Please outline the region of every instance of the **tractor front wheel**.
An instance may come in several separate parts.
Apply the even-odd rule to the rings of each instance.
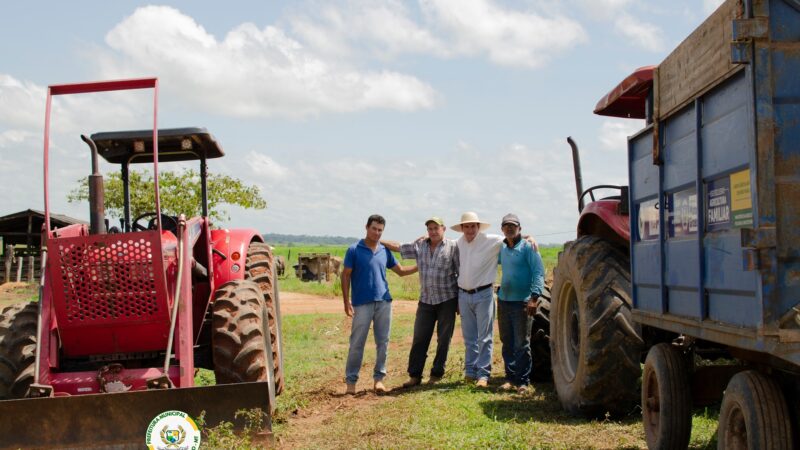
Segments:
[[[0,400],[24,398],[30,386],[34,379],[37,323],[38,323],[38,303],[18,303],[6,308],[0,314]]]
[[[530,343],[532,359],[532,368],[530,376],[530,382],[544,382],[552,380],[550,341],[550,320],[551,296],[550,285],[545,285],[539,300],[536,312],[533,317],[530,338]]]
[[[256,283],[246,280],[235,280],[223,284],[215,293],[212,314],[212,339],[214,370],[217,384],[264,381],[268,381],[270,389],[270,403],[274,405],[275,389],[274,370],[271,354],[272,345],[267,324],[267,310],[261,290]]]
[[[276,394],[280,394],[284,387],[284,376],[282,368],[282,349],[281,320],[278,291],[278,283],[274,258],[269,245],[261,242],[253,242],[249,245],[245,268],[245,279],[250,280],[258,284],[263,295],[267,309],[269,329],[271,340]]]
[[[626,250],[596,236],[587,235],[567,243],[559,256],[553,280],[550,344],[553,379],[562,406],[571,413],[585,415],[619,414],[629,412],[638,399],[637,382],[641,374],[640,360],[643,343],[639,326],[632,321],[629,258]]]

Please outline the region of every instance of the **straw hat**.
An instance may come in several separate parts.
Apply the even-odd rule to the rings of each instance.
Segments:
[[[478,223],[480,226],[478,231],[483,231],[489,228],[491,224],[481,221],[478,216],[476,212],[466,212],[461,215],[461,221],[451,226],[451,229],[458,232],[462,232],[462,225],[468,223]]]

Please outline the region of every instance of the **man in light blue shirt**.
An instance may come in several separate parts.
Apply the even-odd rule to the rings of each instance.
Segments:
[[[500,388],[506,390],[516,389],[521,393],[527,391],[532,364],[530,345],[530,334],[533,316],[544,285],[544,268],[541,257],[534,247],[522,238],[519,218],[514,214],[508,214],[502,218],[501,228],[505,237],[498,259],[502,269],[502,277],[500,289],[498,293],[498,321],[505,371],[506,382]]]

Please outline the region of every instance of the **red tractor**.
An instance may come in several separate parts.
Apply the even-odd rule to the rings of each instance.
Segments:
[[[577,239],[566,243],[554,271],[550,317],[550,340],[553,381],[563,408],[574,414],[595,415],[629,412],[640,394],[635,388],[641,375],[641,359],[643,344],[640,326],[631,319],[631,284],[629,246],[630,238],[628,196],[628,186],[599,185],[583,190],[578,148],[574,141],[568,137],[572,149],[580,216],[577,228]],[[600,101],[595,110],[596,114],[620,117],[647,118],[651,103],[648,99],[652,88],[653,67],[643,67],[634,72]],[[599,199],[598,193],[610,191],[610,195]],[[587,197],[592,201],[583,205]]]
[[[203,128],[156,129],[157,79],[128,80],[49,86],[44,138],[45,229],[42,234],[43,267],[39,302],[9,306],[0,315],[0,401],[0,447],[32,447],[142,444],[149,421],[165,410],[181,410],[195,417],[205,410],[207,424],[233,419],[237,410],[259,408],[269,416],[284,385],[277,278],[270,248],[255,229],[211,229],[207,201],[207,160],[225,155],[213,136]],[[81,137],[91,148],[93,172],[89,177],[90,223],[55,229],[50,228],[49,187],[48,183],[50,106],[52,96],[131,89],[154,89],[154,125],[153,130],[101,133]],[[189,218],[163,214],[159,200],[158,171],[161,162],[199,161],[202,192],[202,216]],[[119,228],[105,229],[103,180],[97,168],[100,157],[121,167],[125,201],[124,215]],[[133,164],[153,164],[155,202],[151,211],[131,218],[129,171]],[[214,369],[217,386],[194,387],[197,368]]]

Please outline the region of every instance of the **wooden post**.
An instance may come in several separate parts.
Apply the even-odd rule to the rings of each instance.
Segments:
[[[36,280],[35,279],[35,256],[31,254],[28,258],[28,282],[33,284]]]
[[[22,268],[24,257],[20,256],[17,260],[18,264],[16,276],[16,281],[17,283],[21,282]]]
[[[10,244],[6,246],[5,256],[6,255],[5,265],[4,282],[11,282],[11,271],[14,260],[14,246]]]

